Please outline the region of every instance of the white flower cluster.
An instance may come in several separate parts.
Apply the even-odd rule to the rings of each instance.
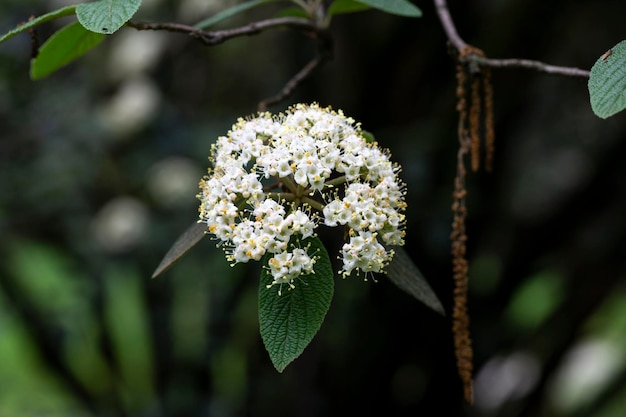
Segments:
[[[404,185],[397,176],[400,167],[391,163],[388,155],[373,143],[369,143],[353,120],[328,108],[320,108],[317,104],[307,105],[300,104],[290,108],[285,114],[275,116],[263,112],[250,119],[240,119],[225,136],[220,137],[210,150],[213,167],[200,183],[200,220],[208,224],[208,231],[222,241],[229,261],[234,263],[261,259],[266,253],[273,254],[267,265],[275,283],[291,285],[299,275],[312,273],[316,255],[308,253],[309,247],[299,247],[302,240],[314,235],[321,218],[326,226],[343,226],[349,229],[349,241],[342,247],[343,275],[348,276],[352,271],[381,272],[394,253],[384,247],[404,244]]]

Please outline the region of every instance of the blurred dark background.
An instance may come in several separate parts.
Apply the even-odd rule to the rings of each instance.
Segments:
[[[274,94],[315,53],[312,41],[298,32],[278,30],[208,48],[183,35],[122,29],[76,63],[39,82],[29,80],[30,40],[26,33],[0,45],[0,416],[348,416],[622,416],[626,407],[626,119],[623,113],[603,122],[591,113],[585,79],[553,76],[520,69],[494,70],[496,149],[494,173],[468,176],[471,329],[475,354],[475,406],[464,405],[453,354],[450,318],[437,315],[385,280],[337,279],[334,300],[322,329],[301,357],[280,374],[274,370],[259,336],[257,312],[258,265],[230,266],[208,238],[165,274],[154,281],[149,277],[173,241],[197,216],[196,184],[207,168],[210,144],[240,116],[253,113],[259,100]],[[402,176],[408,185],[408,251],[446,307],[451,311],[450,208],[457,149],[454,68],[432,3],[419,0],[424,17],[409,19],[371,11],[336,17],[332,25],[335,58],[300,86],[293,97],[269,110],[281,111],[291,103],[315,101],[338,108],[362,123],[404,168]],[[461,35],[493,58],[524,58],[589,69],[602,53],[626,37],[624,1],[490,0],[449,2]],[[230,0],[145,0],[135,20],[194,23],[233,4]],[[4,33],[21,21],[72,2],[5,0],[0,5],[0,28]],[[228,28],[270,16],[281,5],[268,5],[219,25]],[[65,19],[39,27],[41,41],[69,20]]]

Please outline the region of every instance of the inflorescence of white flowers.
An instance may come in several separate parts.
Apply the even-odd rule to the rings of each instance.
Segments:
[[[315,235],[315,229],[321,224],[347,228],[348,241],[341,247],[342,275],[347,277],[353,271],[366,273],[381,272],[395,254],[388,246],[403,245],[405,217],[404,185],[397,176],[401,168],[390,161],[388,153],[366,140],[358,124],[338,111],[313,105],[297,104],[276,117],[266,112],[249,119],[239,119],[226,136],[219,137],[211,149],[210,160],[214,166],[200,183],[200,221],[207,223],[208,231],[220,240],[229,261],[235,263],[259,260],[267,253],[272,255],[267,265],[274,280],[272,285],[288,284],[292,288],[299,275],[312,273],[317,258],[315,253],[309,253],[309,246],[301,247],[302,240]]]

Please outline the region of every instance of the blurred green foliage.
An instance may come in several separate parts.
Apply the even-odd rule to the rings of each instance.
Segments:
[[[528,278],[517,290],[509,304],[506,315],[511,324],[522,329],[536,328],[538,326],[553,313],[562,301],[564,293],[564,287],[563,278],[556,273],[549,271],[542,271],[533,276]]]

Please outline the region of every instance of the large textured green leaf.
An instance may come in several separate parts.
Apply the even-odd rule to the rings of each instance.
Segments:
[[[617,113],[626,108],[626,39],[616,45],[600,57],[592,67],[588,84],[591,105],[592,109],[596,115],[602,118],[607,118]]]
[[[413,4],[407,0],[356,0],[356,1],[388,13],[402,16],[411,17],[421,17],[423,12]]]
[[[58,31],[47,40],[42,46],[37,57],[32,60],[30,73],[32,79],[40,79],[47,76],[62,67],[68,64],[99,44],[104,39],[104,35],[88,31],[81,25],[77,21]]]
[[[284,288],[279,296],[277,287],[266,288],[273,280],[267,266],[269,259],[272,255],[266,255],[263,260],[264,265],[259,290],[259,312],[260,332],[265,346],[276,369],[281,373],[286,366],[299,356],[317,333],[329,308],[334,291],[334,280],[330,260],[327,252],[319,238],[310,238],[301,242],[301,248],[311,243],[308,252],[310,256],[314,255],[318,257],[314,267],[314,273],[302,276],[294,282],[296,288],[288,290]]]
[[[386,269],[388,278],[397,286],[401,289],[414,297],[419,301],[440,314],[445,315],[444,309],[441,303],[417,267],[410,258],[404,249],[400,247],[394,247],[395,254],[392,260]]]
[[[48,13],[29,21],[19,25],[14,29],[3,35],[0,39],[0,43],[5,41],[22,32],[26,31],[31,28],[54,19],[70,15],[75,12],[76,6],[68,6]]]
[[[113,33],[123,26],[137,11],[141,4],[141,0],[100,0],[96,2],[81,4],[76,7],[76,14],[79,21],[85,28],[96,33],[109,34]]]

